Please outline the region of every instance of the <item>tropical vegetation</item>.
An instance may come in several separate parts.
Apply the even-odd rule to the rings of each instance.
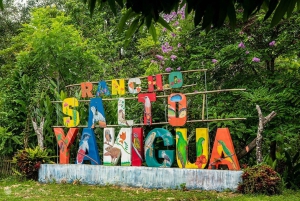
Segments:
[[[277,115],[267,124],[263,133],[263,147],[264,161],[280,174],[286,188],[298,189],[300,180],[299,135],[300,97],[298,88],[300,81],[299,67],[300,25],[300,12],[295,9],[289,10],[287,19],[283,19],[271,28],[272,20],[264,17],[269,14],[262,9],[244,20],[243,11],[239,5],[235,8],[236,16],[236,25],[234,29],[230,26],[229,20],[225,20],[220,29],[213,29],[207,33],[200,25],[195,26],[193,15],[185,15],[185,5],[172,12],[159,15],[164,21],[163,25],[154,23],[148,28],[134,20],[123,24],[123,29],[117,26],[128,9],[115,6],[116,12],[108,5],[104,4],[102,8],[94,7],[93,18],[85,4],[74,0],[62,0],[58,1],[46,0],[39,3],[32,0],[23,5],[10,1],[4,1],[5,8],[0,15],[0,154],[8,156],[20,155],[19,150],[34,148],[39,144],[32,122],[39,124],[43,122],[44,148],[50,156],[58,156],[57,143],[51,126],[63,125],[61,105],[52,101],[61,101],[70,96],[80,98],[80,88],[65,86],[86,81],[108,80],[114,78],[128,78],[182,70],[207,69],[206,76],[202,73],[187,74],[184,78],[184,83],[192,87],[180,89],[183,93],[188,92],[237,88],[246,89],[246,92],[227,92],[207,94],[206,116],[210,119],[220,119],[238,117],[246,117],[241,121],[218,121],[206,123],[187,123],[186,127],[193,133],[196,127],[209,127],[211,146],[218,127],[229,127],[237,153],[245,148],[256,136],[259,120],[255,106],[259,104],[265,116],[274,110]],[[189,101],[188,119],[201,119],[202,96],[194,96]],[[128,101],[126,117],[139,122],[142,117],[142,105],[136,101]],[[153,106],[153,122],[165,122],[166,100],[160,99]],[[111,101],[104,104],[108,124],[116,124],[117,119],[115,109],[118,103]],[[255,150],[240,159],[242,166],[252,166],[256,164]],[[88,105],[81,103],[77,109],[81,117],[81,125],[87,125]],[[71,160],[75,160],[80,134],[71,149]],[[102,130],[96,127],[95,131],[99,145],[102,145]],[[190,142],[190,150],[195,149],[195,141],[192,135]],[[195,151],[190,151],[190,160],[195,159]],[[154,127],[144,127],[145,135]],[[162,126],[172,131],[172,127],[168,125]],[[172,28],[167,30],[165,23]],[[162,146],[161,142],[156,146]]]

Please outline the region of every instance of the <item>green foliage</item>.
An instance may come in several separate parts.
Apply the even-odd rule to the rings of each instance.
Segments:
[[[0,151],[1,155],[12,155],[16,149],[16,147],[20,146],[22,144],[21,139],[22,141],[21,136],[15,135],[13,135],[11,131],[10,133],[7,128],[0,127]]]
[[[107,2],[112,12],[116,15],[116,3],[122,8],[126,5],[127,11],[119,22],[121,30],[126,22],[131,22],[130,28],[131,30],[127,37],[130,38],[135,31],[139,29],[142,24],[146,25],[154,39],[156,38],[155,32],[151,31],[153,22],[158,22],[162,25],[169,28],[166,23],[161,21],[160,13],[164,13],[169,14],[186,5],[185,14],[191,13],[193,16],[193,21],[195,26],[201,24],[202,28],[207,31],[211,29],[211,27],[218,28],[224,26],[225,21],[229,21],[230,27],[235,27],[237,23],[237,16],[239,12],[243,12],[243,20],[247,21],[252,15],[260,10],[265,10],[264,19],[265,20],[272,16],[271,26],[273,27],[279,23],[286,14],[288,18],[291,17],[292,13],[297,7],[298,11],[300,8],[298,0],[280,1],[257,1],[249,3],[248,1],[224,1],[218,2],[206,0],[202,0],[196,3],[193,1],[187,1],[175,0],[151,2],[151,3],[145,0],[137,2],[129,0],[123,2],[119,0],[103,0],[99,1],[93,0],[84,2],[88,4],[91,15],[96,7],[96,1],[102,7]]]
[[[17,164],[19,170],[22,175],[26,176],[27,179],[31,179],[36,180],[38,179],[38,168],[39,170],[41,164],[46,163],[51,163],[50,156],[49,158],[47,150],[43,150],[39,147],[38,146],[34,149],[30,148],[26,148],[22,150],[18,150],[16,154],[15,154],[13,158],[13,162]]]
[[[292,158],[288,151],[283,152],[285,153],[286,160],[285,161],[285,165],[284,167],[280,167],[284,169],[282,175],[283,181],[284,179],[285,185],[288,189],[289,188],[296,190],[300,188],[300,161],[299,152],[297,152]]]
[[[283,184],[280,175],[269,166],[265,165],[257,165],[255,166],[246,168],[243,173],[242,176],[242,183],[240,183],[237,190],[241,193],[246,194],[259,194],[272,195],[281,194],[283,189]]]

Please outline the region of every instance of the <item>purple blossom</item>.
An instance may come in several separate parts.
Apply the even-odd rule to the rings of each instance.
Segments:
[[[178,43],[177,47],[180,48],[181,47],[181,43]]]
[[[275,46],[275,41],[273,41],[269,43],[269,46]]]
[[[170,57],[173,62],[177,57],[176,55],[171,55]]]
[[[169,44],[167,41],[166,43],[162,45],[162,49],[163,53],[167,53],[173,50],[173,47],[169,45]]]
[[[181,69],[180,65],[177,69],[179,72]]]
[[[157,63],[157,61],[153,60],[151,60],[151,63]]]
[[[215,59],[212,59],[213,64],[214,63],[215,63],[219,62]]]
[[[172,70],[173,69],[169,67],[164,70],[167,72],[171,72]]]
[[[251,60],[254,62],[260,62],[260,59],[256,57],[255,57]]]
[[[164,27],[162,30],[162,32],[166,32],[168,30]]]
[[[160,55],[156,55],[156,58],[162,61],[163,59],[164,61],[164,57]]]
[[[243,42],[242,42],[237,46],[240,48],[245,48],[245,46]]]
[[[171,36],[174,37],[177,35],[175,33],[171,33]]]
[[[249,51],[244,52],[247,54],[249,54]]]
[[[179,24],[179,22],[177,20],[174,24],[174,26],[180,25]]]

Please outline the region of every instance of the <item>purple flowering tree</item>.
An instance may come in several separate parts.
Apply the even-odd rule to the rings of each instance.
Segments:
[[[158,38],[158,43],[154,44],[150,44],[147,48],[151,49],[151,54],[143,61],[150,63],[147,70],[146,74],[151,74],[161,72],[169,72],[184,69],[184,65],[181,64],[184,59],[181,55],[184,51],[184,49],[181,37],[182,33],[182,23],[185,19],[185,11],[184,13],[185,6],[184,6],[176,12],[172,12],[169,14],[163,14],[162,16],[165,21],[172,27],[172,32],[164,27],[160,26],[156,27]],[[140,39],[140,43],[141,42],[145,43],[144,39]]]

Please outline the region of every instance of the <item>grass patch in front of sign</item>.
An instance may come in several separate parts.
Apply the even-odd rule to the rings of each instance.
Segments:
[[[0,200],[19,200],[23,199],[30,200],[101,200],[129,200],[127,201],[136,200],[232,200],[236,200],[240,201],[247,200],[272,200],[276,201],[287,200],[300,200],[300,191],[284,191],[283,195],[277,196],[249,195],[244,195],[232,192],[219,192],[211,191],[193,190],[178,188],[178,190],[162,189],[148,189],[142,188],[120,187],[109,185],[102,186],[92,185],[81,185],[80,182],[71,184],[62,183],[57,185],[55,182],[48,184],[43,184],[33,181],[23,181],[19,182],[14,179],[8,178],[0,181]]]

